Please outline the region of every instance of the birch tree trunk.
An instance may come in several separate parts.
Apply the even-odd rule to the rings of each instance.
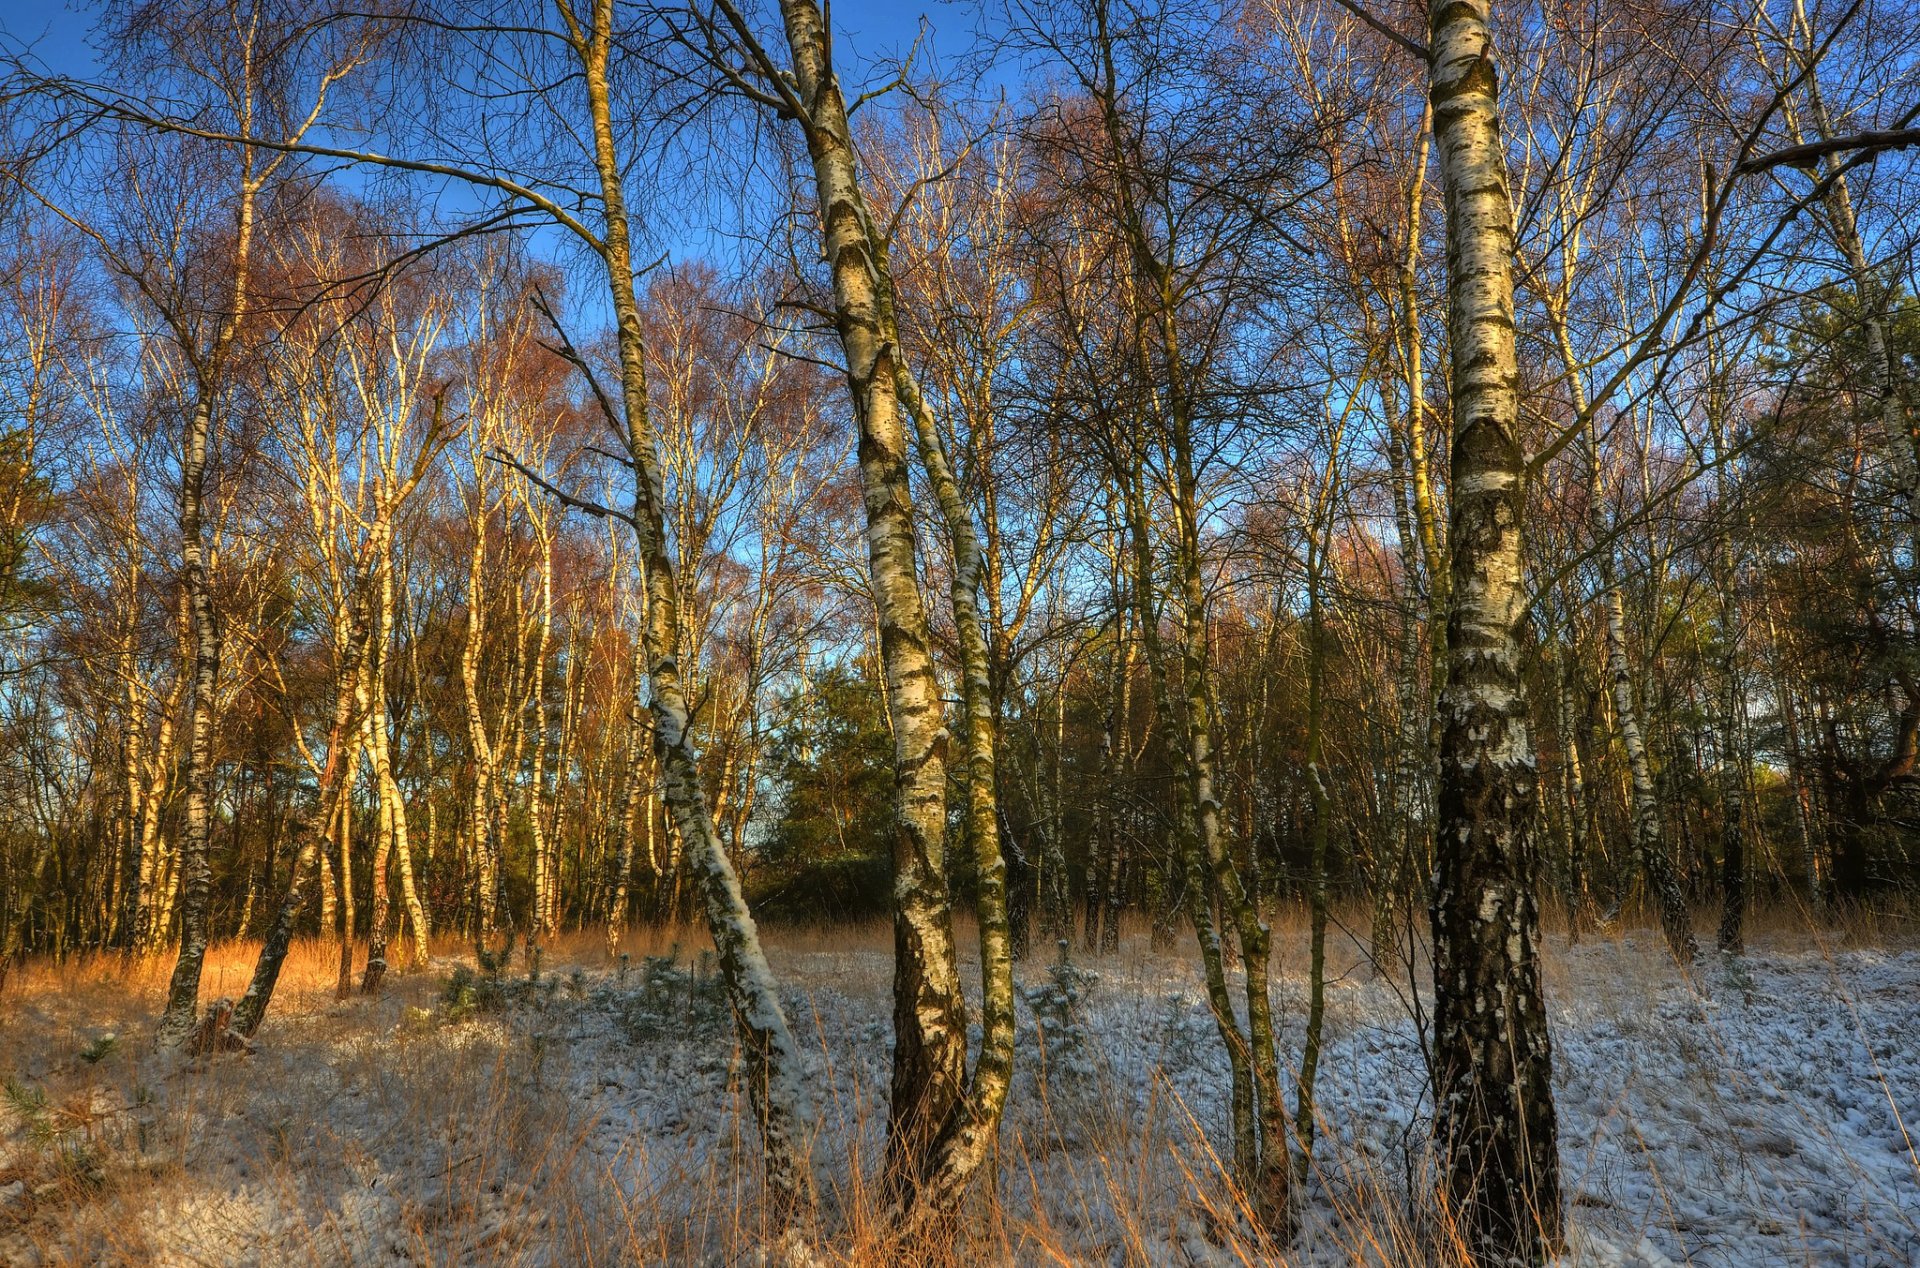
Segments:
[[[1521,629],[1527,611],[1521,559],[1525,460],[1519,424],[1512,272],[1514,249],[1513,212],[1499,112],[1499,75],[1486,0],[1429,0],[1431,103],[1446,205],[1453,438],[1449,543],[1451,578],[1438,791],[1438,866],[1432,899],[1436,1131],[1444,1159],[1445,1195],[1465,1247],[1478,1264],[1543,1263],[1560,1248],[1563,1227],[1548,1027],[1538,966],[1537,855],[1530,833],[1537,796],[1536,761],[1528,730]]]
[[[1556,710],[1557,738],[1562,754],[1562,786],[1567,837],[1568,872],[1567,881],[1568,929],[1570,941],[1577,943],[1588,919],[1588,895],[1587,862],[1590,814],[1584,772],[1574,720],[1573,674],[1575,661],[1570,630],[1556,660],[1557,706]]]
[[[1717,935],[1717,949],[1727,956],[1743,952],[1748,879],[1745,835],[1746,789],[1750,770],[1741,648],[1743,637],[1736,588],[1742,580],[1734,538],[1732,477],[1729,472],[1729,409],[1714,325],[1708,321],[1708,375],[1707,409],[1715,456],[1717,562],[1719,598],[1717,615],[1721,685],[1719,741],[1719,778],[1721,799],[1722,915]]]
[[[483,467],[477,466],[472,517],[473,544],[470,551],[467,584],[467,621],[461,659],[461,674],[471,761],[468,825],[476,883],[473,899],[474,934],[479,940],[490,936],[494,925],[498,886],[497,875],[498,845],[493,832],[492,796],[496,759],[480,698],[479,670],[487,622],[485,580],[486,546],[489,512]]]
[[[210,349],[189,349],[195,398],[188,413],[181,458],[179,511],[182,563],[180,580],[191,629],[191,684],[187,699],[187,755],[184,814],[179,851],[183,890],[180,909],[181,945],[157,1033],[162,1044],[185,1042],[194,1034],[200,983],[207,945],[211,876],[209,856],[215,714],[221,653],[213,600],[205,525],[205,489],[217,396],[223,389],[224,363],[246,313],[258,183],[250,150],[243,159],[227,307],[217,324]]]
[[[402,904],[412,939],[412,958],[417,965],[428,962],[430,927],[413,879],[407,808],[392,767],[389,711],[386,684],[387,651],[391,643],[393,619],[393,571],[391,526],[383,519],[376,527],[370,547],[376,573],[376,606],[363,680],[366,752],[371,765],[378,799],[381,842],[374,868],[375,886],[368,959],[361,987],[363,993],[376,993],[387,969],[388,861],[398,873]]]
[[[318,796],[311,820],[296,824],[295,852],[284,893],[274,919],[267,932],[246,992],[234,1007],[227,1028],[242,1038],[250,1038],[257,1030],[267,1011],[291,942],[295,926],[308,895],[307,879],[323,869],[322,848],[338,812],[341,791],[351,780],[356,703],[360,694],[367,635],[366,609],[358,597],[350,596],[343,614],[346,624],[337,675],[335,707],[327,739],[327,753],[318,782]]]
[[[815,1202],[810,1159],[813,1133],[811,1103],[802,1080],[800,1056],[736,874],[721,843],[706,798],[679,666],[680,595],[666,536],[658,440],[649,414],[645,341],[636,294],[623,166],[614,137],[608,69],[612,47],[614,0],[593,0],[585,23],[561,0],[569,38],[580,60],[590,115],[594,157],[605,223],[599,254],[605,267],[614,316],[625,442],[635,477],[629,521],[635,533],[643,586],[642,635],[663,797],[693,865],[745,1058],[749,1096],[761,1134],[767,1186],[777,1226],[807,1216]]]
[[[535,736],[532,773],[528,781],[527,806],[532,852],[532,908],[529,921],[531,934],[538,936],[551,932],[552,890],[554,882],[546,822],[546,770],[548,762],[549,721],[546,704],[546,666],[553,626],[553,535],[546,514],[529,499],[527,511],[534,524],[540,552],[538,633],[533,661],[530,706]]]
[[[952,1215],[994,1145],[1011,1081],[1015,1046],[1014,992],[1005,864],[1000,845],[995,756],[997,739],[989,651],[978,596],[986,566],[981,543],[951,466],[937,424],[909,369],[896,366],[901,400],[914,423],[919,452],[946,523],[954,564],[950,593],[962,663],[962,697],[966,715],[967,835],[977,871],[976,912],[982,971],[981,1049],[970,1075],[965,1104],[933,1142],[925,1176],[902,1232],[907,1239]],[[877,253],[885,295],[893,293],[884,249]]]
[[[646,672],[645,639],[643,635],[636,639],[632,661],[632,689],[629,701],[625,746],[627,754],[625,796],[616,826],[617,838],[610,869],[606,935],[609,960],[615,958],[626,926],[630,881],[639,815],[646,812],[648,774],[646,770],[648,749],[642,745],[646,729]]]
[[[790,84],[812,165],[822,245],[831,276],[835,317],[859,434],[858,455],[865,506],[869,570],[877,611],[880,654],[893,733],[896,776],[894,866],[895,931],[894,1048],[888,1131],[888,1184],[893,1202],[908,1208],[935,1165],[936,1143],[953,1131],[965,1111],[967,1023],[953,940],[944,855],[947,731],[930,649],[929,625],[918,582],[906,438],[899,395],[900,341],[892,316],[881,241],[864,200],[845,101],[832,65],[825,18],[815,0],[781,0],[780,8],[792,65]]]
[[[1303,1176],[1311,1163],[1316,1123],[1315,1095],[1325,1013],[1326,959],[1326,930],[1328,918],[1328,874],[1327,859],[1330,805],[1324,770],[1324,722],[1325,666],[1322,584],[1326,542],[1320,523],[1310,525],[1306,568],[1308,596],[1307,650],[1308,668],[1308,709],[1305,753],[1309,800],[1309,955],[1308,1010],[1296,1095],[1295,1127],[1300,1149],[1300,1165]]]
[[[1629,764],[1634,847],[1655,896],[1670,951],[1683,964],[1691,963],[1697,950],[1685,899],[1663,837],[1659,802],[1627,657],[1624,604],[1615,576],[1611,545],[1601,548],[1599,563],[1602,585],[1607,670],[1618,729]]]
[[[1616,572],[1614,533],[1604,514],[1606,483],[1593,419],[1588,420],[1584,433],[1588,471],[1588,511],[1596,543],[1607,672],[1617,725],[1630,772],[1633,845],[1656,901],[1669,949],[1681,964],[1692,963],[1696,950],[1687,904],[1674,872],[1662,830],[1660,807],[1627,654],[1624,602]],[[1587,415],[1589,403],[1566,317],[1564,293],[1548,303],[1548,312],[1576,416]]]

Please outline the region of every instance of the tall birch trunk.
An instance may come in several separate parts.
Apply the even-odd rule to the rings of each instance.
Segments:
[[[249,270],[258,186],[249,151],[243,162],[227,309],[218,321],[210,349],[190,349],[195,397],[187,416],[181,456],[179,514],[182,563],[180,580],[191,629],[191,685],[187,699],[187,757],[184,813],[179,852],[183,891],[180,908],[181,945],[157,1032],[162,1043],[185,1043],[195,1032],[200,981],[207,947],[211,875],[209,856],[215,714],[221,653],[212,591],[205,525],[205,489],[217,395],[221,392],[226,358],[244,320],[249,296]]]
[[[1324,768],[1324,727],[1325,661],[1323,620],[1322,577],[1327,542],[1319,525],[1313,525],[1308,545],[1307,577],[1308,595],[1308,709],[1305,751],[1309,799],[1309,1002],[1296,1095],[1295,1126],[1300,1148],[1300,1166],[1303,1176],[1311,1164],[1316,1125],[1315,1096],[1325,1014],[1326,959],[1326,932],[1328,920],[1328,821],[1330,807]]]
[[[1176,643],[1170,649],[1159,635],[1152,525],[1140,483],[1140,439],[1122,438],[1131,461],[1115,465],[1127,506],[1136,606],[1171,765],[1175,800],[1174,833],[1187,880],[1186,909],[1200,945],[1208,999],[1229,1058],[1234,1167],[1264,1230],[1284,1237],[1291,1231],[1291,1129],[1281,1087],[1270,992],[1271,933],[1221,832],[1215,765],[1215,721],[1211,692],[1206,580],[1201,547],[1201,506],[1195,460],[1196,369],[1189,364],[1180,326],[1181,279],[1171,257],[1163,260],[1145,221],[1147,203],[1133,187],[1139,170],[1125,139],[1108,3],[1094,5],[1096,51],[1101,63],[1096,97],[1112,167],[1120,228],[1129,255],[1129,301],[1140,306],[1140,334],[1149,373],[1163,381],[1154,420],[1167,476],[1173,577],[1167,597],[1175,622]],[[1243,970],[1244,1031],[1227,990],[1223,949],[1211,908],[1217,899],[1222,919],[1234,932]]]
[[[608,73],[614,0],[592,0],[589,23],[581,25],[570,6],[564,9],[570,39],[582,65],[605,228],[600,247],[614,314],[626,445],[635,473],[630,524],[634,528],[644,591],[641,638],[650,689],[653,736],[665,803],[692,863],[745,1058],[749,1098],[761,1134],[767,1186],[777,1225],[806,1217],[815,1202],[810,1156],[813,1132],[811,1103],[802,1079],[799,1052],[735,871],[721,843],[705,795],[679,663],[680,596],[665,529],[665,501],[657,436],[649,414],[645,341],[636,294],[623,166],[615,141]]]
[[[469,555],[466,602],[467,619],[461,659],[461,675],[471,761],[468,824],[472,863],[476,876],[473,900],[474,935],[482,941],[492,933],[496,914],[498,845],[493,829],[492,792],[496,759],[480,698],[479,672],[486,627],[485,567],[487,555],[488,510],[485,478],[477,468],[472,530],[475,536]]]
[[[1446,205],[1451,382],[1455,429],[1451,458],[1450,585],[1438,792],[1438,865],[1432,899],[1436,1132],[1444,1159],[1445,1193],[1460,1235],[1476,1263],[1544,1263],[1561,1245],[1563,1225],[1549,1035],[1538,964],[1537,855],[1530,833],[1537,796],[1536,761],[1528,730],[1521,629],[1527,611],[1521,561],[1525,458],[1519,427],[1518,373],[1512,288],[1513,214],[1499,114],[1499,80],[1487,0],[1429,0],[1431,103]]]
[[[626,926],[630,881],[639,816],[646,811],[648,748],[642,744],[647,729],[646,714],[647,664],[645,650],[646,640],[643,633],[635,642],[631,671],[633,680],[629,703],[625,745],[627,757],[624,802],[616,824],[617,839],[610,868],[606,937],[609,960],[615,958]]]
[[[997,739],[989,651],[978,596],[986,569],[984,553],[932,412],[907,367],[896,366],[901,400],[914,424],[919,453],[946,524],[954,563],[950,593],[961,656],[967,787],[966,829],[977,872],[976,914],[982,971],[981,1048],[970,1075],[965,1104],[933,1142],[926,1173],[902,1232],[906,1239],[953,1214],[996,1141],[1012,1075],[1015,1046],[1014,991],[1005,863],[1000,846],[995,760]],[[876,253],[886,294],[892,290],[884,249]]]
[[[1661,831],[1660,807],[1626,653],[1625,612],[1609,545],[1600,554],[1607,670],[1618,730],[1629,764],[1634,848],[1656,899],[1669,949],[1682,964],[1691,963],[1697,951],[1688,908]]]
[[[1654,896],[1671,953],[1683,964],[1690,963],[1697,952],[1686,902],[1676,878],[1664,838],[1658,795],[1636,700],[1627,652],[1624,602],[1617,576],[1614,534],[1604,515],[1605,484],[1594,420],[1588,419],[1584,432],[1588,472],[1588,512],[1596,543],[1607,672],[1621,744],[1627,756],[1630,779],[1634,849]],[[1548,305],[1549,318],[1577,417],[1588,414],[1589,403],[1566,317],[1564,294]]]
[[[540,547],[538,632],[533,662],[530,696],[531,718],[535,733],[532,771],[528,782],[527,805],[532,851],[532,908],[529,924],[535,936],[551,932],[552,888],[554,882],[545,810],[549,728],[546,704],[546,666],[553,626],[553,533],[543,517],[529,505]]]
[[[954,1129],[966,1087],[966,1019],[953,939],[944,855],[947,731],[930,649],[929,626],[918,583],[906,437],[898,391],[900,343],[892,317],[878,232],[865,205],[845,102],[831,62],[829,34],[815,0],[782,0],[780,6],[813,177],[823,250],[831,275],[835,315],[858,432],[858,456],[866,513],[869,571],[877,609],[880,654],[893,733],[896,775],[894,865],[895,932],[894,1053],[888,1132],[888,1187],[903,1206],[931,1175],[937,1141]]]
[[[1720,646],[1721,702],[1719,736],[1719,779],[1721,799],[1722,914],[1716,940],[1719,952],[1732,956],[1744,950],[1744,928],[1748,886],[1745,831],[1746,791],[1750,770],[1741,648],[1743,640],[1736,589],[1741,579],[1734,538],[1732,508],[1734,489],[1729,469],[1729,407],[1718,352],[1715,326],[1708,322],[1709,383],[1707,405],[1716,461],[1717,559],[1719,596],[1717,622]]]
[[[1589,801],[1574,717],[1573,673],[1575,661],[1570,630],[1556,660],[1557,707],[1556,711],[1557,739],[1562,755],[1562,787],[1566,828],[1568,929],[1570,941],[1577,943],[1588,919],[1588,893],[1587,862],[1590,820]]]
[[[372,770],[379,813],[380,842],[374,866],[374,905],[371,917],[368,959],[360,988],[363,993],[376,993],[388,968],[388,866],[399,875],[402,907],[412,936],[412,957],[417,965],[427,963],[429,930],[426,914],[414,885],[407,808],[392,767],[389,711],[386,686],[387,653],[391,643],[393,616],[393,570],[390,526],[383,520],[375,529],[370,551],[376,571],[376,607],[362,681],[362,704],[365,732],[364,748]]]

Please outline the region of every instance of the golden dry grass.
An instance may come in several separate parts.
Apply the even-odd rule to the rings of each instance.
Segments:
[[[12,1132],[0,1142],[1,1262],[66,1264],[642,1264],[749,1262],[766,1245],[751,1124],[730,1073],[661,1068],[645,1035],[631,1044],[577,1039],[578,1007],[449,1020],[442,996],[448,973],[472,948],[445,937],[428,966],[392,974],[381,997],[336,999],[337,945],[312,939],[294,946],[257,1054],[180,1063],[148,1042],[171,961],[104,955],[22,964],[0,995],[0,1072],[11,1080]],[[1418,1179],[1419,1140],[1404,1160],[1337,1153],[1330,1122],[1309,1196],[1312,1239],[1291,1249],[1261,1243],[1210,1141],[1216,1126],[1163,1054],[1101,1066],[1089,1084],[1039,1076],[1007,1121],[996,1191],[981,1191],[951,1262],[1032,1263],[1284,1262],[1409,1264],[1447,1261],[1455,1240]],[[817,1236],[821,1262],[856,1266],[898,1263],[875,1183],[884,1110],[890,931],[872,926],[770,930],[774,965],[797,998],[793,1022],[816,1055],[825,1129],[816,1149],[825,1215]],[[1587,951],[1566,955],[1562,933],[1549,936],[1548,991],[1557,1000],[1576,995],[1600,1026],[1638,1024],[1655,995],[1650,931],[1628,920],[1586,936]],[[1916,924],[1905,910],[1849,911],[1818,931],[1799,913],[1779,908],[1755,914],[1753,945],[1832,958],[1852,948],[1912,949]],[[1185,945],[1159,951],[1137,927],[1116,956],[1093,961],[1109,999],[1143,999],[1192,978]],[[1383,995],[1346,930],[1358,914],[1335,922],[1329,1030],[1364,1028]],[[611,977],[601,929],[547,939],[542,964],[555,1000]],[[1284,1008],[1296,1003],[1308,943],[1305,914],[1289,907],[1276,915],[1276,990]],[[233,941],[210,950],[204,997],[239,994],[258,946]],[[685,962],[706,942],[698,930],[632,929],[621,943],[633,966],[678,949]],[[599,1078],[639,1083],[647,1113],[615,1122],[597,1098]],[[673,1100],[674,1085],[702,1077],[718,1092]],[[663,1035],[658,1052],[686,1061],[685,1036]],[[1029,1041],[1022,1060],[1044,1070],[1051,1056]],[[1771,1146],[1728,1133],[1728,1151]],[[1915,1090],[1887,1087],[1896,1114]],[[1040,957],[1022,971],[1029,983],[1045,977]],[[1143,1071],[1143,1088],[1112,1085]]]

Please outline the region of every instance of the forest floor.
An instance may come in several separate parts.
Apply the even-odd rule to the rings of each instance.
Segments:
[[[472,954],[447,941],[428,967],[391,977],[379,998],[334,998],[334,947],[298,945],[254,1053],[187,1062],[153,1051],[149,1036],[169,965],[107,959],[18,969],[0,995],[0,1264],[310,1265],[749,1264],[762,1240],[754,1144],[728,1019],[708,962],[661,931],[630,934],[628,962],[610,967],[597,933],[545,946],[536,980],[523,953],[502,974],[475,973]],[[1573,1265],[1920,1265],[1920,942],[1884,924],[1817,936],[1789,917],[1772,917],[1733,967],[1711,956],[1683,975],[1644,930],[1549,943],[1547,974]],[[1434,1261],[1420,1024],[1403,975],[1376,977],[1344,938],[1333,948],[1314,1167],[1300,1193],[1303,1231],[1283,1250],[1250,1243],[1209,1144],[1222,1136],[1227,1066],[1184,945],[1163,953],[1130,936],[1117,955],[1024,963],[1021,1060],[1004,1128],[997,1198],[971,1220],[968,1263],[1160,1265],[1418,1263]],[[886,1111],[891,936],[883,929],[768,933],[820,1096],[816,1163],[827,1213],[823,1263],[888,1263],[873,1189]],[[1304,933],[1283,928],[1275,993],[1288,1051],[1298,1054],[1306,1011]],[[215,948],[204,995],[238,995],[255,948]]]

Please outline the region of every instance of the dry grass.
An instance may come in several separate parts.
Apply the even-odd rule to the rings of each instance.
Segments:
[[[0,1262],[59,1264],[644,1264],[751,1262],[765,1244],[753,1136],[722,1029],[609,1026],[606,999],[626,999],[650,955],[697,961],[701,932],[635,928],[623,940],[627,970],[608,968],[602,930],[573,932],[544,943],[542,993],[499,1011],[453,1020],[443,997],[447,976],[472,950],[455,939],[436,940],[433,964],[391,976],[381,997],[336,1000],[337,947],[317,940],[295,945],[256,1055],[183,1063],[152,1050],[149,1035],[171,962],[102,956],[22,965],[0,996],[0,1074],[8,1075],[11,1125],[0,1136]],[[1305,1199],[1308,1234],[1287,1249],[1261,1242],[1214,1148],[1213,1058],[1204,1031],[1151,1052],[1108,1052],[1084,1067],[1028,1036],[994,1192],[980,1194],[955,1263],[1434,1263],[1454,1258],[1447,1222],[1432,1208],[1417,1117],[1399,1151],[1357,1148],[1354,1123],[1328,1120]],[[891,933],[883,926],[771,930],[774,965],[795,997],[794,1020],[816,1061],[824,1130],[815,1148],[825,1213],[817,1236],[823,1262],[871,1266],[898,1262],[875,1186],[884,1118]],[[1554,1001],[1577,1000],[1595,1034],[1634,1033],[1677,978],[1652,950],[1648,928],[1628,922],[1588,934],[1575,954],[1551,934],[1547,984]],[[1792,910],[1757,913],[1752,942],[1761,952],[1809,952],[1831,964],[1853,949],[1912,949],[1916,925],[1907,911],[1849,912],[1820,932]],[[1192,980],[1187,948],[1153,949],[1144,928],[1130,929],[1117,956],[1093,960],[1102,1000],[1144,1035],[1167,996]],[[1712,1072],[1746,1060],[1700,1037],[1700,1083],[1684,1100],[1725,1116],[1724,1157],[1708,1158],[1734,1192],[1769,1150],[1812,1148],[1822,1126],[1812,1121],[1786,1142],[1744,1123],[1741,1085],[1716,1082]],[[1407,988],[1374,981],[1344,920],[1335,923],[1328,1033],[1364,1036]],[[1631,1209],[1634,1194],[1596,1143],[1568,1145],[1575,1217]],[[1308,934],[1303,911],[1276,916],[1276,996],[1296,1033]],[[251,970],[255,943],[227,943],[209,952],[205,997],[239,994]],[[1677,1178],[1657,1179],[1647,1226],[1685,1218]],[[1907,1245],[1899,1200],[1860,1263],[1880,1263],[1871,1248]],[[1659,1126],[1624,1103],[1597,1119],[1615,1135]],[[1898,1116],[1917,1092],[1881,1073],[1884,1096]],[[1836,998],[1866,1035],[1875,1000]],[[1022,971],[1030,987],[1047,980],[1040,958]],[[1793,1223],[1788,1210],[1747,1216]]]

